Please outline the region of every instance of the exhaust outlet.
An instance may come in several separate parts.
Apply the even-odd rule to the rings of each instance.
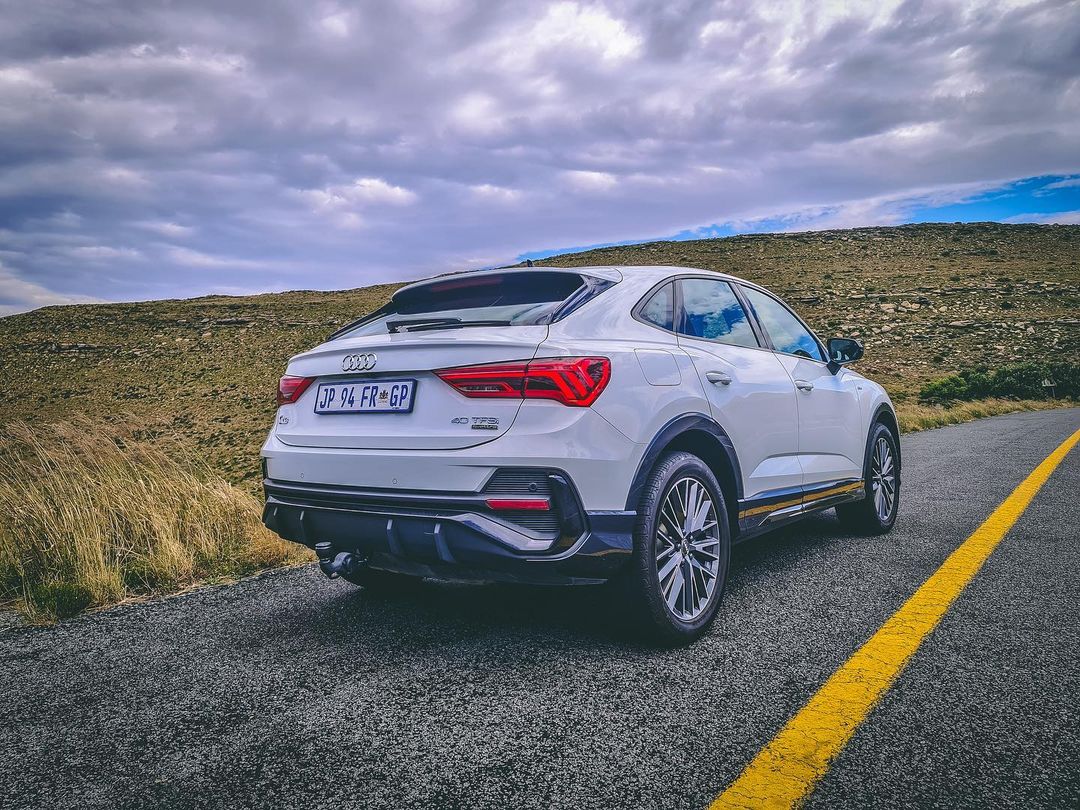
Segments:
[[[320,542],[315,545],[315,550],[319,560],[319,566],[323,574],[330,579],[336,578],[343,574],[350,574],[366,565],[367,559],[348,552],[339,552],[335,554],[332,543],[328,542]]]

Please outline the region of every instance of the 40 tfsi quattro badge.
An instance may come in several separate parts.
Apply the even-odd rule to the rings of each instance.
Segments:
[[[766,289],[730,275],[677,267],[536,268],[459,274],[401,288],[381,309],[335,333],[323,344],[292,359],[278,389],[279,417],[264,446],[267,525],[283,537],[315,547],[324,573],[364,586],[394,586],[412,578],[470,576],[493,580],[567,584],[617,581],[611,594],[627,599],[640,627],[667,642],[684,643],[702,634],[715,615],[726,582],[731,544],[833,506],[849,529],[875,534],[891,530],[899,506],[900,462],[896,416],[884,389],[847,367],[862,356],[862,345],[848,338],[819,339],[787,305]],[[481,417],[459,415],[483,408]]]

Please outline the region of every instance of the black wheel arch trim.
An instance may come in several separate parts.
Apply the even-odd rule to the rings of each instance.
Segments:
[[[868,465],[870,440],[870,434],[874,425],[880,423],[888,427],[893,434],[895,446],[896,462],[898,477],[902,466],[899,429],[899,422],[894,410],[888,403],[882,402],[876,409],[870,423],[871,429],[868,433],[867,440],[866,463]],[[882,414],[887,414],[887,418],[883,419]],[[868,470],[863,473],[868,478]]]
[[[736,451],[730,438],[724,429],[713,419],[703,414],[685,414],[671,420],[660,429],[649,444],[639,464],[628,493],[625,509],[636,511],[649,474],[668,445],[680,436],[691,431],[703,431],[713,437],[721,447],[730,465],[735,488],[735,503],[741,502],[743,495],[741,469]]]

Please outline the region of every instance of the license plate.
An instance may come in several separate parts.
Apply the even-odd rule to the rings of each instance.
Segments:
[[[314,410],[319,414],[350,413],[407,413],[413,410],[415,384],[415,380],[381,380],[379,381],[361,381],[322,383],[318,386]]]

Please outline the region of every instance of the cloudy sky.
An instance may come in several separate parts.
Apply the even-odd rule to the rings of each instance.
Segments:
[[[0,0],[0,314],[70,301],[139,299],[304,288],[342,288],[541,256],[572,247],[650,239],[932,220],[1080,221],[1080,1],[1043,2],[652,0],[581,2],[233,0]]]

